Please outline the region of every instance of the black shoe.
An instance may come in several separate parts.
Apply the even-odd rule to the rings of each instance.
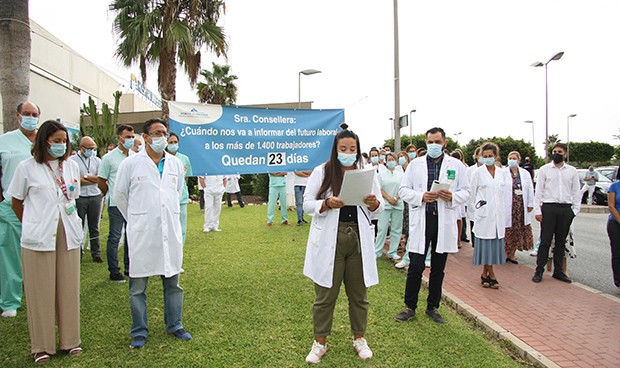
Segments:
[[[410,320],[415,317],[415,310],[412,309],[408,307],[406,307],[402,312],[395,316],[396,321],[403,322],[409,321]]]
[[[532,281],[536,283],[540,283],[541,282],[543,277],[542,272],[536,272],[532,279]]]
[[[571,279],[568,277],[562,272],[558,273],[555,273],[551,276],[554,278],[561,281],[568,283],[572,283],[572,279]]]
[[[99,256],[94,256],[93,258],[93,262],[98,263],[103,263],[103,261],[101,257]]]
[[[302,221],[297,221],[297,226],[300,226],[304,223]]]
[[[301,220],[301,221],[306,224],[308,224],[308,222],[304,219]]]
[[[461,240],[463,242],[469,242],[469,239],[466,237],[462,237]]]
[[[122,283],[127,282],[121,273],[110,274],[110,280],[114,282]]]
[[[434,322],[441,324],[445,324],[445,321],[439,313],[437,309],[438,308],[432,308],[430,309],[426,309],[425,314],[429,316]]]
[[[509,258],[506,258],[506,262],[508,262],[514,264],[518,264],[518,262],[515,258],[514,260]]]

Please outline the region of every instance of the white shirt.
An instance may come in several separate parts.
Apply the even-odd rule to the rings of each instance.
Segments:
[[[159,275],[170,277],[182,272],[183,251],[180,215],[180,199],[182,195],[184,183],[184,164],[176,157],[166,152],[162,175],[153,161],[147,154],[147,150],[143,150],[122,161],[119,166],[113,196],[119,210],[127,222],[126,230],[129,247],[130,266],[129,271],[130,277],[145,277]]]
[[[205,193],[214,194],[222,194],[226,191],[223,182],[224,176],[216,175],[218,176],[203,176],[205,185],[203,189]]]
[[[295,174],[294,179],[294,185],[297,186],[306,186],[308,181],[309,177],[305,177],[299,176]]]
[[[64,160],[62,176],[66,184],[68,200],[64,195],[47,165],[37,163],[32,157],[23,161],[18,165],[8,190],[9,195],[16,199],[23,200],[23,211],[21,241],[21,247],[35,251],[55,251],[58,223],[60,217],[64,226],[68,250],[79,248],[84,238],[81,221],[75,208],[75,199],[79,197],[80,187],[80,178],[78,164],[71,160]],[[49,162],[57,178],[61,178],[58,168],[58,161],[54,160]],[[67,206],[74,206],[72,213],[68,215]]]
[[[80,177],[87,175],[97,176],[98,174],[101,161],[98,157],[94,156],[88,158],[84,156],[80,150],[78,153],[70,157],[70,159],[74,160],[78,165],[80,172]],[[90,197],[99,195],[102,193],[98,187],[97,183],[94,183],[90,185],[82,185],[81,187],[80,196],[85,197]]]
[[[541,207],[543,203],[549,203],[570,204],[575,215],[579,212],[580,208],[581,200],[580,184],[578,174],[574,167],[565,163],[559,168],[552,162],[541,167],[539,171],[535,193],[534,210],[536,215],[542,214]]]
[[[240,175],[229,175],[227,177],[226,190],[225,188],[226,193],[236,193],[240,192],[240,188],[239,183]]]

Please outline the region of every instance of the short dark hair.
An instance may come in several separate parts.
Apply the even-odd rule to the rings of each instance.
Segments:
[[[132,132],[134,131],[133,127],[132,127],[128,125],[119,125],[117,128],[117,134],[119,137],[122,133],[122,132],[126,130]]]
[[[497,158],[499,159],[500,155],[500,150],[496,143],[490,142],[485,142],[481,147],[481,154],[486,150],[492,150],[496,157]]]
[[[442,128],[436,127],[430,129],[426,132],[425,136],[427,136],[430,134],[435,134],[439,132],[441,133],[443,139],[445,139],[445,132]]]
[[[21,114],[22,110],[21,110],[24,104],[30,101],[26,101],[26,102],[19,103],[16,108],[17,112]],[[30,103],[37,107],[38,113],[40,116],[41,112],[40,107],[37,105],[31,102]]]
[[[556,143],[555,143],[552,149],[552,150],[556,148],[557,147],[561,148],[564,152],[567,152],[568,150],[567,144],[558,142]]]
[[[150,127],[154,124],[159,123],[165,126],[167,131],[169,126],[168,123],[161,119],[157,118],[153,118],[146,121],[143,126],[143,132],[144,134],[148,134]]]
[[[48,152],[47,141],[51,135],[55,134],[56,132],[60,130],[64,131],[67,136],[66,144],[67,148],[64,156],[59,158],[60,161],[65,160],[69,156],[71,149],[68,131],[64,125],[54,120],[47,120],[38,128],[31,152],[35,161],[38,163],[44,163],[46,160],[46,153]]]
[[[178,135],[175,133],[171,132],[170,131],[169,136],[168,138],[172,137],[176,137],[178,142],[179,140],[180,142],[180,139]]]

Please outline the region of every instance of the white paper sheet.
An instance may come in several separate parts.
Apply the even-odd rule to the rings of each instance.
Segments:
[[[430,192],[438,192],[438,191],[443,189],[445,190],[449,190],[450,188],[450,184],[448,183],[441,183],[435,180],[432,185],[431,188]],[[445,201],[443,199],[439,198],[437,199],[443,201]]]
[[[369,169],[351,170],[344,171],[345,173],[340,193],[338,197],[347,205],[355,206],[356,205],[364,205],[363,200],[364,197],[372,193],[375,171],[374,167]]]

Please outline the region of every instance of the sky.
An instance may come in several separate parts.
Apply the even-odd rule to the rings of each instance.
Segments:
[[[620,133],[620,52],[617,37],[620,33],[620,2],[613,0],[460,0],[402,1],[398,3],[400,70],[400,115],[406,115],[414,108],[411,127],[403,128],[401,134],[419,134],[434,126],[443,127],[449,137],[465,144],[472,139],[495,136],[532,141],[532,125],[523,122],[534,121],[534,137],[538,153],[542,156],[545,133],[545,69],[529,66],[536,61],[547,62],[556,52],[565,51],[563,58],[548,65],[549,134],[558,134],[561,141],[567,141],[567,115],[578,114],[570,122],[570,141],[599,141],[619,145],[612,135]],[[317,68],[321,74],[301,77],[301,101],[313,101],[316,109],[344,108],[346,122],[359,136],[364,152],[392,137],[390,117],[394,116],[394,54],[393,1],[343,0],[226,0],[226,11],[220,22],[228,38],[228,60],[203,53],[202,68],[210,69],[212,61],[231,64],[231,74],[238,76],[238,105],[298,101],[298,71]],[[117,41],[112,31],[113,13],[108,10],[109,0],[30,0],[30,17],[83,56],[127,83],[131,73],[139,75],[137,66],[125,68],[113,57]],[[177,101],[197,102],[196,94],[183,74],[179,73],[177,80]],[[156,72],[152,69],[147,78],[147,87],[156,92]]]

